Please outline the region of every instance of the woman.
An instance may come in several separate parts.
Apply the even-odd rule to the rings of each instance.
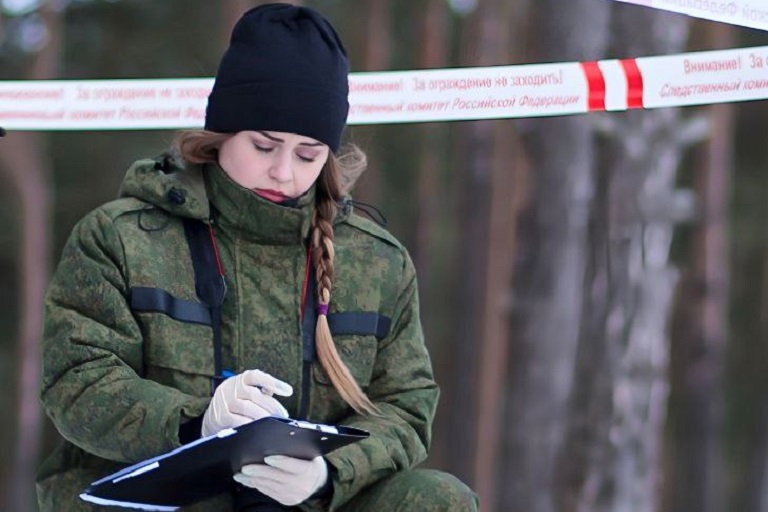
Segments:
[[[367,429],[371,437],[311,461],[276,456],[243,468],[233,477],[232,492],[194,505],[185,510],[477,510],[476,498],[464,484],[448,474],[412,468],[426,457],[438,394],[419,321],[416,276],[406,250],[385,230],[352,214],[346,191],[365,162],[358,149],[339,150],[348,110],[348,65],[345,51],[333,27],[313,9],[273,3],[249,10],[236,24],[229,48],[222,59],[208,103],[205,130],[179,133],[175,158],[137,161],[127,173],[119,199],[90,212],[73,230],[48,293],[43,341],[43,407],[67,441],[48,458],[38,477],[40,510],[99,510],[77,496],[90,483],[124,465],[158,455],[198,438],[272,414]]]

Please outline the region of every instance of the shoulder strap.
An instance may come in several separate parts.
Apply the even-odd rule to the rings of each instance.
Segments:
[[[211,392],[213,393],[218,385],[225,377],[222,364],[221,315],[221,306],[226,295],[226,283],[221,269],[218,263],[212,233],[212,226],[198,220],[186,218],[183,221],[185,234],[189,248],[194,270],[196,295],[208,308],[210,312],[213,335],[214,362],[215,374],[211,384]]]

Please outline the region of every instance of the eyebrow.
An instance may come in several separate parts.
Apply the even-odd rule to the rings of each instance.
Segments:
[[[283,143],[286,141],[270,134],[264,131],[258,131],[258,133],[271,140],[276,142]],[[315,146],[320,146],[325,145],[321,142],[300,142],[299,145],[314,147]]]

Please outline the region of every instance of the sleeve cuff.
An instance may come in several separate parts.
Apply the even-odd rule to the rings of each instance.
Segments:
[[[334,468],[324,459],[326,466],[328,470],[328,474],[325,483],[310,497],[313,499],[326,499],[330,497],[332,493],[333,489]]]
[[[190,443],[202,437],[201,435],[203,416],[198,416],[180,425],[178,434],[180,443],[183,445]]]

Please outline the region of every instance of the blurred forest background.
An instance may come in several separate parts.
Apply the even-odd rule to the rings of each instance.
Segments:
[[[550,118],[352,127],[347,135],[368,152],[371,166],[358,187],[355,198],[378,205],[388,216],[390,230],[410,248],[419,272],[424,327],[443,392],[429,465],[456,473],[480,492],[482,511],[768,512],[768,101],[748,103]],[[126,167],[136,158],[160,154],[173,138],[170,131],[13,133],[0,140],[0,405],[1,510],[34,511],[32,482],[37,464],[57,441],[57,434],[40,414],[37,396],[39,327],[42,292],[69,230],[87,211],[114,197]],[[306,0],[330,17],[345,40],[354,71],[498,65],[635,57],[768,44],[767,33],[604,0]],[[236,17],[257,2],[242,0],[0,0],[0,79],[74,79],[212,77]]]

